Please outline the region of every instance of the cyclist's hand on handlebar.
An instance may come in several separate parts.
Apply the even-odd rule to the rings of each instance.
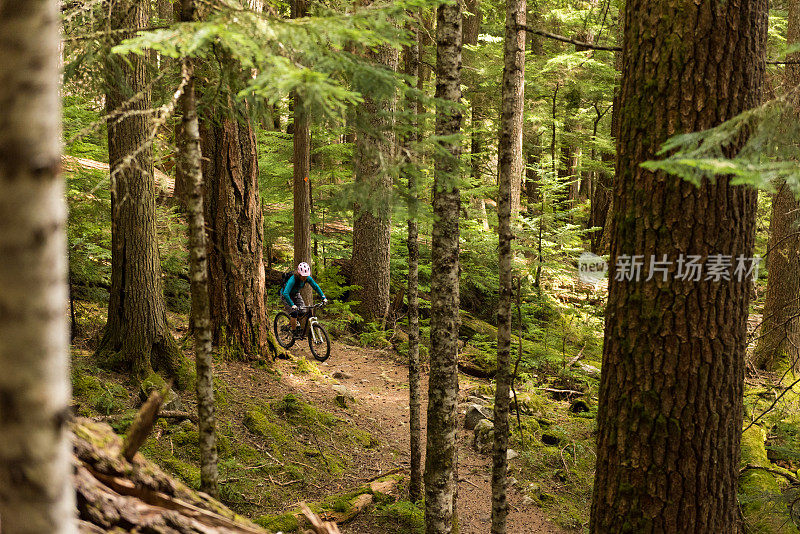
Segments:
[[[323,305],[327,305],[328,304],[328,300],[329,299],[325,298],[323,300]]]

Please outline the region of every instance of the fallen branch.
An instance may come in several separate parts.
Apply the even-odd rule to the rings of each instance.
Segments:
[[[163,402],[169,390],[169,384],[162,391],[154,390],[148,399],[137,413],[130,428],[126,434],[123,445],[122,452],[123,457],[130,462],[133,458],[152,430]]]
[[[166,410],[168,411],[160,411],[156,416],[157,419],[172,419],[180,421],[183,420],[188,420],[197,425],[198,420],[197,416],[188,412],[176,411]],[[91,420],[99,422],[108,422],[112,423],[124,420],[126,416],[119,414],[113,415],[104,415],[92,417]]]
[[[536,387],[532,388],[542,390],[547,393],[551,393],[569,396],[569,395],[582,396],[586,394],[580,391],[564,389],[558,389],[543,387]]]
[[[303,514],[311,525],[312,529],[315,534],[342,534],[335,523],[324,522],[309,508],[305,502],[300,503],[300,508]]]

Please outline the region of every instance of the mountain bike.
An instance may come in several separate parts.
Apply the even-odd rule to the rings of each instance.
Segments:
[[[322,362],[328,359],[330,355],[330,344],[329,337],[324,327],[319,323],[317,318],[314,314],[315,310],[325,305],[321,303],[311,306],[305,306],[298,309],[297,319],[302,325],[302,333],[296,337],[290,326],[291,316],[281,310],[276,315],[274,321],[274,332],[279,345],[285,349],[292,347],[297,340],[307,337],[311,352],[315,359]]]

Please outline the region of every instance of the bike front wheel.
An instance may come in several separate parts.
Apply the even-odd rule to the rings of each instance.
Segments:
[[[328,359],[330,355],[330,343],[328,335],[323,326],[317,323],[313,323],[310,327],[308,336],[309,346],[312,354],[316,360],[322,362]]]
[[[284,312],[278,312],[275,317],[274,322],[274,334],[280,346],[285,349],[289,348],[294,344],[295,340],[290,324],[291,318]]]

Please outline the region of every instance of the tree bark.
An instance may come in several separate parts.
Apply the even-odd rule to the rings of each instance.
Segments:
[[[511,228],[514,200],[514,181],[519,182],[523,172],[522,137],[524,96],[526,0],[506,0],[504,63],[502,86],[502,107],[499,127],[498,154],[499,159],[498,235],[499,283],[500,295],[498,307],[497,362],[494,414],[494,431],[492,485],[492,534],[505,534],[508,505],[506,493],[507,475],[507,453],[509,437],[509,395],[511,378],[510,359],[512,277],[512,247],[513,234]]]
[[[436,111],[436,136],[448,139],[440,142],[435,158],[432,244],[430,373],[429,377],[425,482],[425,521],[427,534],[449,534],[457,520],[455,512],[455,495],[457,490],[456,409],[458,387],[457,364],[459,313],[459,232],[460,192],[458,187],[460,142],[449,139],[459,134],[462,119],[460,111],[440,102],[457,103],[461,97],[461,5],[457,2],[438,5],[436,34],[437,48],[436,75],[436,98],[441,99]]]
[[[312,263],[310,232],[311,193],[310,184],[310,160],[311,138],[309,116],[298,94],[294,93],[292,97],[294,114],[293,145],[293,175],[294,253],[293,258],[295,267],[302,262]],[[291,18],[299,18],[306,16],[306,5],[305,0],[293,0],[291,4]],[[312,288],[307,284],[300,293],[308,305],[312,304]]]
[[[394,154],[393,116],[396,104],[396,95],[376,95],[366,91],[362,111],[354,116],[357,129],[355,149],[355,178],[361,200],[355,203],[354,214],[352,259],[353,263],[353,283],[361,287],[355,293],[355,299],[360,302],[358,312],[368,321],[380,320],[387,314],[389,306],[390,280],[390,243],[392,179],[391,167]],[[384,46],[375,51],[367,51],[365,55],[369,59],[396,72],[398,64],[398,54],[395,48]]]
[[[407,107],[414,110],[416,116],[412,119],[411,128],[414,134],[407,134],[402,138],[401,153],[404,174],[408,185],[408,234],[407,238],[408,258],[408,281],[409,367],[410,467],[409,500],[417,503],[422,498],[421,415],[421,385],[419,351],[419,310],[418,287],[419,250],[418,235],[418,213],[417,204],[419,197],[417,182],[418,156],[414,154],[410,141],[420,142],[422,138],[418,117],[422,114],[420,99],[407,99]],[[422,89],[419,58],[420,46],[420,37],[417,33],[411,45],[405,48],[405,74],[417,80],[418,88]]]
[[[110,367],[130,369],[135,377],[144,378],[155,370],[162,370],[177,378],[180,388],[190,385],[181,370],[184,360],[169,329],[164,299],[160,257],[157,242],[154,175],[147,114],[123,115],[108,120],[108,139],[111,174],[112,233],[112,275],[107,324],[97,353]],[[106,105],[109,113],[125,106],[125,112],[137,113],[150,108],[151,104],[146,58],[133,54],[125,58],[110,55],[107,60]],[[141,29],[149,26],[150,2],[136,0],[111,2],[111,29]],[[115,33],[116,43],[131,35],[126,32]],[[125,103],[138,92],[142,96],[129,103]]]
[[[60,13],[57,1],[36,0],[0,4],[0,135],[0,370],[0,519],[5,534],[76,533],[73,517],[74,493],[71,487],[70,439],[65,425],[70,403],[66,226],[63,179],[60,172],[61,152],[61,116],[59,88]]]
[[[768,274],[766,295],[759,337],[753,356],[753,364],[760,369],[774,370],[782,360],[787,359],[795,370],[800,370],[800,231],[796,225],[800,215],[800,205],[786,182],[777,185],[778,192],[772,197],[772,208],[767,266]],[[800,40],[800,4],[795,0],[788,5],[787,45],[797,44]],[[788,63],[785,67],[784,82],[785,87],[788,91],[800,82],[800,65]],[[794,98],[791,103],[800,111],[800,99]],[[800,54],[794,53],[787,60],[796,62]]]
[[[626,4],[620,127],[612,236],[611,267],[598,417],[597,459],[590,532],[738,532],[737,483],[743,408],[743,376],[750,279],[731,274],[731,279],[686,281],[676,278],[679,256],[700,255],[703,264],[713,254],[749,257],[753,252],[756,193],[721,176],[698,187],[668,174],[645,171],[639,163],[656,158],[656,151],[670,135],[709,128],[759,103],[764,76],[767,17],[767,1],[694,3],[686,0],[631,1]],[[668,276],[617,281],[617,260],[623,255],[666,256],[672,263]]]
[[[263,226],[258,187],[258,164],[255,136],[248,110],[244,106],[238,119],[231,113],[202,118],[200,127],[203,164],[202,173],[205,179],[204,202],[205,217],[208,227],[208,253],[209,293],[214,343],[237,356],[257,357],[267,346],[266,312],[264,302],[265,283],[262,262]],[[237,105],[229,97],[227,109],[234,110]]]
[[[218,494],[217,449],[215,435],[215,403],[213,383],[213,358],[211,317],[208,287],[207,247],[205,229],[201,143],[196,103],[194,67],[192,61],[186,58],[183,65],[183,75],[189,79],[182,100],[182,127],[185,143],[179,163],[185,176],[191,179],[192,187],[186,199],[186,206],[189,222],[190,274],[192,303],[191,308],[197,377],[198,424],[200,459],[201,490],[215,498]],[[195,20],[195,0],[182,0],[181,21],[188,22]]]

